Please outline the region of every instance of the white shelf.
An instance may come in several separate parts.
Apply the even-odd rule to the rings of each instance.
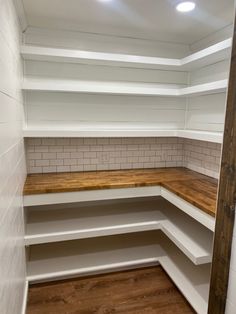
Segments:
[[[37,206],[46,205],[64,204],[73,203],[78,203],[92,201],[119,200],[122,200],[130,198],[153,197],[161,196],[169,202],[210,230],[214,232],[215,226],[215,218],[211,216],[195,206],[191,204],[175,194],[162,187],[158,186],[145,186],[147,187],[124,188],[92,190],[80,191],[72,192],[52,193],[29,195],[24,195],[24,207],[33,207],[37,208]]]
[[[177,132],[177,136],[181,138],[185,138],[189,139],[206,141],[216,143],[223,143],[223,132],[212,132],[206,131],[188,130],[178,130]]]
[[[21,54],[25,60],[31,60],[74,63],[97,64],[113,66],[160,69],[171,69],[180,71],[184,71],[202,67],[227,59],[230,55],[232,42],[231,38],[218,43],[198,52],[181,59],[177,59],[163,58],[144,56],[121,54],[86,51],[65,49],[34,46],[25,45],[21,47]]]
[[[126,235],[92,239],[81,240],[34,246],[30,250],[28,266],[28,274],[27,279],[32,282],[53,280],[70,276],[81,276],[136,267],[141,267],[155,264],[159,262],[197,312],[202,314],[207,313],[208,293],[209,289],[210,265],[195,266],[172,244],[166,238],[166,237],[158,232],[149,232]]]
[[[192,139],[212,142],[219,143],[223,143],[223,132],[196,131],[198,130],[176,130],[144,129],[145,128],[139,129],[113,129],[99,128],[95,128],[91,126],[86,128],[67,128],[63,129],[43,128],[38,128],[28,127],[23,130],[23,134],[25,138],[36,137],[85,137],[176,137]]]
[[[52,208],[47,210],[43,209],[33,209],[29,211],[25,239],[25,244],[30,245],[62,241],[114,235],[153,230],[161,230],[167,235],[192,262],[198,265],[211,262],[212,258],[212,254],[213,233],[180,211],[171,204],[160,199],[149,200],[128,201],[97,205],[92,205],[84,207],[84,205],[71,208],[66,207],[59,209]]]
[[[197,96],[209,94],[221,93],[226,91],[228,84],[228,79],[186,87],[179,87],[149,83],[114,82],[91,81],[67,80],[29,78],[25,78],[22,88],[23,90],[38,91],[61,92],[87,93],[98,94],[127,95],[154,96],[179,97],[190,96]]]

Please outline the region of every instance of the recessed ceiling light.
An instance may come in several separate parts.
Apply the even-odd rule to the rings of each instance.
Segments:
[[[190,1],[187,1],[179,3],[176,7],[177,11],[182,12],[189,12],[195,9],[196,5],[194,2]]]
[[[109,2],[113,0],[111,0],[97,0],[100,2]]]

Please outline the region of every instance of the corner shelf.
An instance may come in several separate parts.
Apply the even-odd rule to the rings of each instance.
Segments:
[[[37,282],[47,280],[53,280],[70,276],[81,276],[114,271],[115,270],[128,269],[132,267],[141,267],[153,265],[160,263],[196,311],[203,314],[207,313],[208,294],[209,288],[210,268],[210,264],[206,265],[195,266],[163,235],[157,231],[153,232],[141,233],[107,237],[103,238],[80,240],[50,244],[33,246],[29,251],[28,274],[27,279],[31,282]]]
[[[154,230],[160,230],[196,265],[210,263],[212,259],[212,253],[213,233],[166,201],[158,199],[158,208],[155,199],[141,200],[129,201],[125,201],[113,203],[85,206],[83,205],[71,208],[65,207],[66,208],[34,209],[28,211],[28,221],[26,226],[25,245],[31,245],[55,242],[115,235]]]
[[[217,143],[223,143],[223,132],[196,131],[198,130],[173,130],[147,129],[116,129],[96,128],[91,127],[89,128],[64,128],[58,129],[38,127],[28,127],[24,128],[23,132],[24,138],[39,137],[85,137],[83,138],[92,137],[177,137],[198,140],[207,141]]]
[[[197,96],[225,92],[228,85],[228,79],[187,87],[168,87],[164,87],[157,84],[141,83],[119,82],[84,81],[68,80],[55,80],[49,79],[29,78],[25,78],[22,88],[23,90],[53,92],[62,92],[85,93],[100,94],[123,95],[155,96],[177,97],[192,96]]]
[[[156,57],[122,54],[98,52],[67,49],[33,46],[25,45],[21,47],[21,54],[25,60],[32,60],[56,62],[73,63],[100,64],[102,65],[127,67],[144,68],[160,69],[184,71],[191,70],[195,68],[199,68],[211,64],[227,59],[230,55],[232,42],[231,38],[220,42],[198,52],[181,59],[160,58]]]

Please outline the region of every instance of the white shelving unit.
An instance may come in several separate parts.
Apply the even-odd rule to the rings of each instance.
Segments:
[[[140,267],[153,265],[160,263],[165,270],[176,284],[196,311],[202,314],[207,313],[208,292],[209,288],[210,265],[195,266],[173,245],[169,241],[166,237],[158,232],[152,233],[139,233],[128,235],[114,236],[101,238],[81,240],[42,245],[36,245],[31,248],[28,267],[28,280],[31,282],[36,282],[74,276],[78,276],[102,273],[119,269],[127,269],[133,267]]]
[[[67,207],[59,209],[55,208],[47,209],[35,209],[29,210],[26,229],[25,244],[30,245],[80,239],[113,235],[154,230],[161,230],[169,239],[173,241],[176,245],[193,263],[197,265],[211,262],[212,256],[211,256],[213,237],[212,232],[198,223],[169,203],[159,199],[149,200],[144,200],[124,201],[110,204],[92,205],[83,207],[83,205],[72,208]],[[198,237],[194,237],[197,233]]]
[[[65,80],[26,78],[23,83],[22,90],[40,91],[84,93],[101,94],[124,95],[154,96],[180,97],[187,96],[199,96],[217,93],[221,93],[226,91],[228,83],[228,80],[221,80],[209,83],[201,84],[183,88],[169,87],[163,87],[157,84],[143,83],[117,82],[86,81]]]
[[[85,51],[72,49],[52,48],[44,46],[25,45],[21,46],[21,53],[27,65],[29,61],[29,72],[25,77],[22,88],[26,93],[39,95],[42,91],[46,96],[44,98],[40,96],[31,97],[27,101],[27,108],[31,108],[28,115],[33,119],[32,123],[27,123],[23,131],[25,137],[177,137],[221,143],[223,138],[222,130],[219,126],[212,128],[220,132],[211,131],[211,121],[207,121],[206,131],[202,130],[200,124],[195,130],[195,125],[186,127],[187,123],[178,126],[181,120],[176,121],[177,129],[168,129],[168,112],[163,118],[166,123],[166,128],[158,126],[159,119],[156,124],[157,128],[149,125],[149,116],[154,116],[159,112],[150,106],[147,113],[147,119],[142,115],[144,121],[139,121],[141,126],[137,129],[126,129],[123,124],[119,129],[119,121],[110,128],[106,127],[104,118],[99,117],[100,128],[96,124],[90,123],[87,115],[81,119],[87,123],[86,127],[74,127],[64,124],[60,126],[61,113],[51,126],[47,126],[46,112],[42,117],[42,124],[35,122],[34,107],[36,111],[42,101],[47,101],[48,97],[56,103],[60,99],[49,96],[58,93],[62,93],[78,95],[89,95],[95,97],[114,97],[109,99],[109,103],[113,106],[113,98],[122,97],[119,104],[124,104],[124,97],[144,97],[140,105],[145,107],[145,99],[156,97],[157,109],[163,102],[163,98],[172,99],[175,103],[170,105],[176,110],[180,110],[180,101],[186,104],[191,99],[210,96],[227,91],[228,81],[223,74],[215,77],[219,78],[213,81],[214,75],[209,74],[210,67],[228,59],[231,51],[232,39],[229,38],[225,40],[182,58],[164,58],[93,51]],[[76,76],[79,72],[86,73],[85,69],[78,68],[77,74],[65,71],[65,78],[61,74],[59,80],[57,73],[62,73],[67,66],[60,68],[60,64],[74,63],[75,67],[83,65],[86,67],[90,65],[89,72],[92,76],[91,65],[101,66],[94,72],[102,70],[98,80],[83,80],[83,73],[82,78]],[[183,77],[183,72],[195,72],[205,67],[209,68],[208,72],[203,71],[200,77],[206,75],[210,77],[202,83],[198,78],[195,85],[187,86],[187,81]],[[110,78],[111,73],[109,67],[113,66],[123,68],[124,76],[118,74],[118,78]],[[37,76],[40,66],[37,61],[49,62],[49,73],[44,66],[41,74]],[[163,72],[175,71],[174,80],[169,74],[163,80]],[[78,103],[83,107],[86,102],[85,98],[78,98]],[[97,107],[94,98],[91,103],[97,108],[94,110],[100,110],[101,99]],[[137,76],[143,76],[143,82],[133,82]],[[121,80],[126,76],[125,71],[129,71],[127,82]],[[154,70],[156,76],[150,75],[150,70]],[[214,68],[211,73],[219,71]],[[140,71],[135,75],[132,71],[136,71]],[[208,103],[206,98],[201,101]],[[66,102],[66,95],[62,100]],[[160,116],[163,114],[160,109]],[[171,121],[176,119],[171,117]],[[125,121],[129,119],[124,117]]]
[[[21,54],[25,60],[46,61],[55,62],[76,63],[97,64],[113,66],[133,67],[142,68],[163,69],[168,70],[172,69],[180,71],[184,71],[202,67],[227,59],[229,56],[231,51],[232,39],[230,38],[225,40],[184,58],[180,59],[161,58],[155,57],[121,54],[76,50],[56,48],[44,47],[28,45],[21,46]]]

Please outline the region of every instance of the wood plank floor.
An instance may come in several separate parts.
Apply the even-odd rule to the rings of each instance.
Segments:
[[[156,313],[161,314],[184,314],[195,313],[164,271],[160,266],[148,268],[128,271],[91,277],[74,279],[64,281],[35,285],[30,287],[28,301],[27,314],[88,314],[92,313],[103,314],[121,313],[132,314],[152,314]]]

